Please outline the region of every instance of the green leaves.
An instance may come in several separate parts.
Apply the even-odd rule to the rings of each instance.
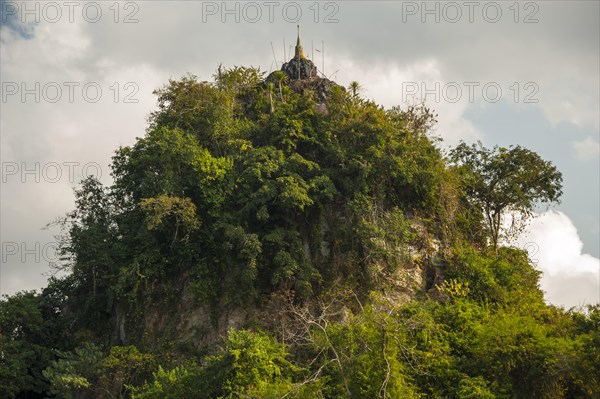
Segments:
[[[49,381],[51,385],[50,392],[60,398],[74,398],[82,396],[92,396],[99,399],[112,398],[126,398],[131,396],[131,385],[138,385],[146,378],[154,366],[154,355],[141,353],[135,346],[122,347],[117,345],[110,348],[110,353],[105,356],[99,346],[89,343],[85,343],[81,346],[76,348],[73,352],[61,353],[59,359],[55,361],[44,371],[44,375]]]
[[[50,392],[60,398],[68,398],[77,397],[78,394],[90,394],[93,390],[93,384],[95,383],[101,368],[102,352],[95,344],[87,343],[82,346],[77,348],[72,352],[62,353],[59,359],[55,361],[44,371],[44,375],[49,381],[51,385]]]
[[[192,134],[178,129],[170,129],[162,127],[149,133],[147,137],[139,140],[132,148],[121,148],[113,159],[113,170],[119,195],[132,195],[136,199],[156,197],[160,195],[179,195],[186,194],[191,198],[197,200],[201,198],[210,203],[218,203],[222,198],[224,187],[221,186],[227,173],[232,167],[232,162],[230,158],[213,156],[209,150],[202,146]]]
[[[262,252],[262,244],[257,235],[252,233],[248,233],[242,226],[237,225],[223,225],[223,242],[221,246],[223,252],[219,257],[219,262],[223,264],[222,277],[222,286],[224,289],[220,299],[229,305],[240,306],[248,305],[249,301],[255,299],[257,294],[256,290],[259,258]]]
[[[0,397],[15,397],[21,392],[31,392],[42,393],[47,387],[47,382],[43,380],[41,373],[52,357],[51,351],[54,345],[62,345],[62,343],[54,343],[52,319],[47,319],[43,313],[42,304],[43,298],[34,292],[21,292],[9,297],[3,296],[0,302],[0,370],[0,378],[2,382],[0,386]]]
[[[456,253],[450,260],[445,273],[444,289],[456,293],[461,293],[478,302],[502,305],[509,304],[543,304],[542,292],[538,289],[538,281],[540,273],[533,268],[528,259],[525,251],[512,248],[500,248],[497,254],[487,255],[480,253],[471,248],[456,248]]]
[[[301,370],[289,361],[287,347],[265,333],[245,330],[229,330],[223,349],[216,355],[206,357],[204,366],[201,368],[190,362],[166,372],[161,366],[154,375],[154,381],[136,390],[134,399],[165,398],[181,399],[186,398],[208,399],[217,398],[258,398],[265,399],[286,397],[298,399],[303,398],[307,399],[321,396],[319,386],[315,381],[306,380],[296,384],[294,380],[301,376]]]
[[[159,365],[157,371],[153,373],[153,380],[150,382],[146,382],[143,386],[133,389],[132,399],[172,399],[195,398],[202,394],[199,390],[199,366],[192,362],[189,362],[168,370]]]
[[[314,204],[316,199],[324,202],[331,199],[335,192],[335,188],[327,176],[323,175],[318,164],[307,160],[298,154],[286,157],[283,152],[272,147],[262,147],[248,152],[244,160],[239,186],[243,187],[246,195],[239,199],[244,205],[244,209],[255,211],[264,206],[268,208],[282,210],[282,216],[295,214],[303,211],[308,207]]]
[[[172,82],[157,91],[158,109],[151,115],[149,132],[131,147],[119,149],[113,160],[114,194],[120,202],[123,240],[139,248],[139,257],[150,249],[141,246],[153,242],[168,264],[197,265],[196,277],[215,281],[195,281],[195,287],[226,287],[224,296],[238,303],[242,291],[254,299],[255,293],[287,288],[308,296],[323,279],[322,272],[330,269],[324,262],[326,256],[315,256],[315,248],[332,247],[318,243],[325,233],[308,225],[324,219],[325,214],[342,214],[357,193],[363,193],[386,208],[394,208],[397,216],[406,210],[432,208],[441,180],[439,172],[443,166],[441,155],[425,135],[435,121],[427,108],[387,111],[371,102],[335,89],[323,112],[316,112],[317,99],[311,91],[292,90],[284,74],[274,74],[270,82],[263,81],[261,72],[252,68],[218,69],[214,83],[200,82],[192,75]],[[245,239],[236,240],[229,233],[239,229],[262,249],[251,256],[240,255]],[[274,231],[285,231],[286,242],[268,240]],[[200,295],[216,299],[222,292],[215,288],[213,292]],[[396,264],[395,252],[382,261]],[[240,281],[248,290],[235,290]],[[148,227],[143,230],[139,228],[140,221]],[[144,272],[145,276],[162,274]]]
[[[198,229],[200,222],[197,217],[196,211],[196,207],[189,198],[181,198],[162,195],[155,198],[145,198],[141,200],[140,207],[146,216],[148,230],[155,230],[167,224],[171,224],[170,229],[174,230],[173,235],[173,243],[177,240],[180,227],[184,232],[183,240],[187,240],[190,232]]]
[[[510,212],[517,213],[521,220],[512,226],[516,229],[506,231],[509,237],[519,233],[525,221],[531,214],[535,205],[542,203],[549,203],[558,202],[562,192],[562,175],[549,161],[545,161],[536,153],[518,146],[507,148],[494,147],[492,150],[485,148],[480,142],[471,146],[461,143],[450,152],[450,157],[462,179],[462,183],[467,197],[484,213],[491,237],[493,248],[497,249],[502,228],[502,218]]]

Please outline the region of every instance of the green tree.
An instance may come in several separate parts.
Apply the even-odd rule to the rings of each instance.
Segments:
[[[17,293],[12,296],[3,296],[0,302],[0,382],[0,397],[4,398],[21,397],[37,397],[45,393],[49,386],[48,381],[41,372],[55,359],[55,350],[70,350],[73,343],[69,328],[72,319],[64,314],[66,301],[61,291],[61,282],[51,277],[48,287],[39,294],[33,291],[26,291]]]
[[[51,327],[45,323],[40,307],[41,297],[34,292],[21,292],[11,297],[3,297],[0,303],[0,378],[2,382],[0,386],[1,397],[15,397],[19,394],[34,393],[42,393],[47,385],[41,375],[40,364],[47,364],[51,357],[51,342],[47,341],[48,332],[44,328]]]
[[[108,356],[104,354],[100,347],[88,342],[70,352],[60,353],[60,358],[52,362],[48,368],[43,372],[45,377],[49,380],[51,385],[50,392],[59,398],[71,398],[90,397],[105,399],[127,398],[131,397],[132,386],[140,385],[146,380],[154,366],[154,355],[142,353],[134,346],[123,347],[119,346],[111,347]]]
[[[352,98],[357,98],[358,94],[362,88],[358,81],[351,81],[348,87],[349,89],[352,93]]]
[[[135,399],[193,399],[203,397],[204,393],[202,392],[201,367],[193,361],[189,361],[171,369],[166,369],[159,365],[150,382],[146,382],[141,386],[133,389],[132,398]]]
[[[155,198],[145,198],[140,202],[140,206],[147,215],[147,220],[148,230],[154,230],[170,222],[172,226],[168,226],[173,231],[173,244],[177,240],[180,230],[183,230],[184,235],[183,239],[187,239],[190,232],[198,228],[200,223],[197,218],[196,212],[196,208],[189,198],[182,198],[162,195]]]
[[[202,399],[222,398],[235,399],[239,398],[272,399],[283,397],[297,399],[320,397],[320,383],[314,378],[302,379],[303,371],[288,360],[288,351],[286,345],[280,344],[272,337],[265,333],[231,329],[220,353],[205,358],[205,365],[201,368],[194,363],[187,362],[166,372],[161,366],[154,375],[154,380],[135,390],[133,395],[134,399],[167,398],[176,399],[193,398]]]
[[[71,272],[67,286],[63,284],[61,295],[72,299],[77,298],[77,307],[81,312],[73,323],[80,327],[84,327],[103,335],[110,331],[109,320],[113,309],[114,281],[118,273],[118,259],[122,252],[115,250],[118,240],[119,233],[115,219],[117,213],[114,198],[96,177],[91,176],[81,181],[81,187],[75,190],[75,199],[76,209],[58,222],[63,231],[64,236],[59,236],[59,251],[61,262],[57,267],[59,270]]]
[[[279,93],[279,100],[283,102],[285,102],[286,101],[284,96],[283,87],[285,83],[289,80],[289,78],[285,72],[281,71],[276,71],[273,75],[272,79],[276,82],[278,87]]]
[[[44,370],[43,374],[50,382],[51,386],[49,392],[58,397],[68,399],[81,397],[81,395],[91,395],[97,387],[96,382],[101,370],[102,352],[97,345],[88,342],[77,348],[72,352],[60,353],[58,360],[52,362],[50,366]]]
[[[463,179],[464,188],[469,199],[484,213],[493,248],[496,250],[501,236],[503,217],[512,214],[514,223],[512,232],[516,233],[524,226],[524,222],[531,216],[534,208],[537,204],[558,202],[562,192],[562,175],[551,162],[543,160],[539,155],[534,152],[519,146],[504,148],[497,146],[490,150],[484,147],[480,142],[469,146],[462,142],[450,152],[450,160],[455,164]]]

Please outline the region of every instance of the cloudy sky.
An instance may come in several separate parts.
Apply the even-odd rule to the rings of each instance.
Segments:
[[[1,224],[2,258],[0,292],[4,294],[44,286],[53,255],[55,229],[42,228],[74,207],[72,190],[83,176],[93,174],[110,184],[109,161],[117,146],[130,145],[145,132],[147,114],[156,107],[152,90],[188,72],[209,81],[218,66],[252,65],[268,72],[279,67],[289,56],[300,23],[304,50],[324,74],[344,85],[355,79],[363,85],[362,95],[388,107],[423,100],[440,115],[436,134],[444,139],[441,147],[480,140],[487,146],[523,145],[553,162],[564,174],[564,196],[561,204],[541,213],[515,245],[526,248],[543,275],[541,285],[549,302],[570,307],[599,302],[600,202],[599,90],[600,7],[598,1],[473,2],[349,1],[248,2],[172,1],[0,1],[1,111],[1,159],[2,163]]]

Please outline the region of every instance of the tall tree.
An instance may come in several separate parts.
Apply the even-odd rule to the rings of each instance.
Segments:
[[[496,146],[492,149],[486,148],[479,142],[470,146],[462,142],[450,152],[450,159],[457,167],[462,179],[467,197],[483,211],[487,225],[489,229],[493,248],[497,249],[504,216],[513,213],[519,216],[512,219],[515,224],[513,231],[517,232],[524,226],[527,219],[531,216],[536,205],[544,203],[558,203],[562,192],[562,175],[551,162],[543,160],[537,153],[519,146],[506,148]]]

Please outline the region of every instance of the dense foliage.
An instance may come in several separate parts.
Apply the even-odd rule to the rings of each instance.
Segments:
[[[521,232],[525,225],[525,220],[530,216],[536,203],[557,202],[562,194],[562,175],[549,161],[545,161],[537,154],[520,146],[512,147],[508,149],[496,147],[492,150],[487,149],[480,143],[468,146],[463,142],[451,151],[451,159],[459,165],[458,169],[465,186],[465,192],[474,205],[483,210],[494,248],[498,247],[503,218],[512,212],[512,219],[511,228],[504,228],[504,232],[508,235],[515,235]]]
[[[75,193],[76,208],[58,223],[62,229],[60,254],[66,277],[51,280],[42,293],[22,292],[0,301],[0,396],[8,398],[477,398],[594,398],[600,393],[600,307],[576,311],[547,306],[538,287],[539,275],[523,250],[498,245],[498,218],[504,211],[530,212],[537,201],[557,201],[561,191],[560,173],[536,154],[521,148],[488,150],[480,146],[460,145],[446,159],[429,135],[436,118],[426,106],[385,109],[359,96],[360,86],[354,81],[349,91],[334,86],[325,104],[317,103],[315,93],[292,91],[284,73],[267,79],[255,68],[237,68],[219,71],[214,82],[202,82],[190,75],[157,90],[158,109],[150,115],[147,135],[115,153],[112,165],[114,183],[108,188],[92,177],[83,181]]]

